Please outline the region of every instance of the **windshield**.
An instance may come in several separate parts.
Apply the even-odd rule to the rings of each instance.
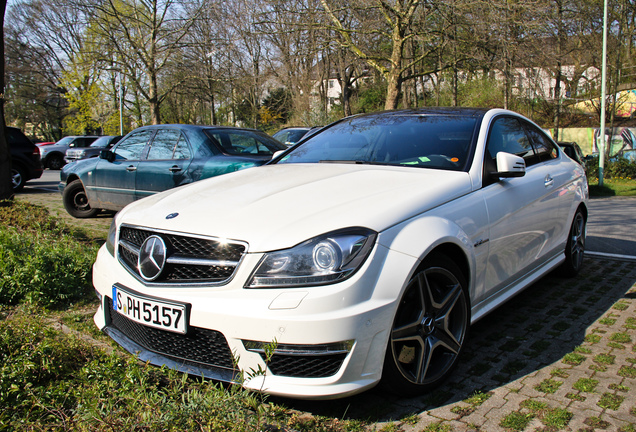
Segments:
[[[251,156],[255,155],[268,156],[272,156],[275,152],[286,148],[283,144],[269,136],[255,131],[235,129],[206,129],[205,133],[215,141],[223,152],[231,155],[244,156]]]
[[[75,137],[65,137],[54,144],[56,145],[64,145],[70,143],[73,139]]]
[[[458,170],[466,170],[476,127],[477,119],[472,116],[396,114],[386,115],[353,117],[336,124],[311,137],[277,163],[364,163]]]
[[[90,146],[90,147],[97,148],[104,148],[108,146],[112,139],[113,138],[109,136],[105,136],[99,138],[93,142]]]

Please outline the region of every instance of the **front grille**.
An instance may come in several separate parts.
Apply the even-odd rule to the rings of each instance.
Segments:
[[[167,262],[159,277],[151,282],[159,284],[223,284],[230,280],[237,268],[246,250],[246,244],[232,241],[224,241],[214,238],[207,238],[195,237],[168,232],[162,232],[123,225],[120,229],[118,248],[119,261],[135,276],[146,283],[141,277],[138,267],[139,250],[146,239],[155,234],[163,239],[168,249],[167,254]]]
[[[274,375],[302,378],[319,378],[332,376],[337,373],[347,355],[345,352],[339,354],[303,356],[274,354],[268,366],[271,371]]]
[[[112,307],[112,299],[107,298],[108,311],[111,319],[111,326],[119,330],[134,342],[148,350],[159,354],[176,361],[194,366],[210,366],[228,369],[234,369],[231,350],[223,334],[213,330],[189,326],[187,334],[175,333],[142,325],[114,311]]]

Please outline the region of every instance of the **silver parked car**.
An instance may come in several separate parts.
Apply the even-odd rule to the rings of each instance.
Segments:
[[[67,136],[58,141],[54,144],[50,145],[39,146],[41,154],[41,158],[44,168],[48,168],[52,170],[60,170],[65,164],[65,160],[64,160],[66,152],[69,148],[82,148],[87,147],[99,137],[97,136]]]
[[[121,135],[118,136],[101,136],[88,147],[82,148],[69,148],[66,152],[64,160],[68,163],[74,162],[78,160],[87,159],[99,156],[102,150],[111,149],[122,137]]]

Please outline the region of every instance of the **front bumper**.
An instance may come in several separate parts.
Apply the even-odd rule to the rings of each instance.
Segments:
[[[245,282],[260,259],[261,254],[247,254],[234,277],[227,285],[214,287],[159,286],[147,287],[134,277],[102,246],[93,269],[93,282],[102,301],[95,315],[96,324],[127,350],[154,365],[164,365],[188,373],[227,382],[240,382],[247,388],[287,397],[316,399],[342,397],[361,392],[377,384],[381,376],[384,356],[398,298],[402,287],[398,281],[405,281],[415,262],[402,255],[398,257],[385,248],[377,245],[364,266],[350,279],[330,286],[282,289],[243,289]],[[188,334],[184,336],[129,323],[110,306],[112,287],[117,284],[144,295],[187,304],[190,308]],[[273,342],[276,349],[270,359],[255,346]]]

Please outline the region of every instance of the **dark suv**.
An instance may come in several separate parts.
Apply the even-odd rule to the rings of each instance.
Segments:
[[[40,157],[40,149],[34,144],[17,128],[11,127],[6,127],[6,134],[7,141],[10,151],[12,162],[11,174],[12,178],[13,192],[19,192],[27,181],[41,177],[43,169]]]

